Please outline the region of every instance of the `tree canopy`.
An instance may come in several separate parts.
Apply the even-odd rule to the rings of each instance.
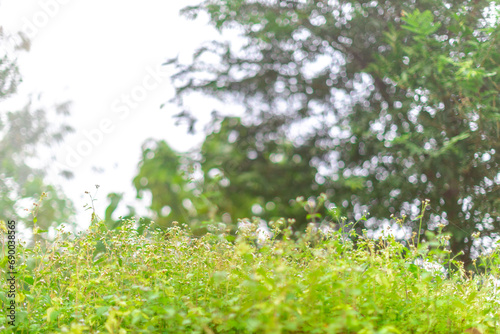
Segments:
[[[207,169],[221,168],[225,175],[232,172],[223,165],[230,160],[237,166],[227,188],[232,190],[220,201],[226,205],[233,202],[238,209],[247,193],[253,195],[254,178],[266,184],[280,186],[289,175],[293,181],[303,176],[293,170],[293,163],[284,163],[288,169],[279,172],[279,176],[268,178],[273,169],[263,171],[246,151],[245,143],[255,143],[262,156],[277,154],[282,147],[271,144],[278,139],[314,169],[315,178],[305,177],[326,191],[330,201],[355,218],[359,218],[364,210],[371,214],[364,227],[379,228],[389,214],[410,216],[405,227],[415,230],[414,219],[418,216],[422,202],[429,198],[431,211],[421,227],[432,230],[442,224],[451,235],[450,246],[454,253],[464,252],[462,259],[468,261],[475,249],[490,245],[500,232],[498,159],[497,153],[500,134],[499,115],[499,8],[494,1],[353,1],[331,0],[276,1],[254,0],[206,0],[183,11],[188,17],[195,18],[202,12],[208,15],[210,24],[220,31],[234,30],[240,33],[239,41],[220,39],[201,46],[189,64],[173,59],[165,63],[176,71],[172,78],[177,93],[172,101],[183,108],[177,117],[189,121],[192,130],[197,111],[187,109],[184,102],[193,93],[201,93],[227,101],[239,101],[246,108],[245,124],[238,133],[238,140],[231,144],[218,144],[224,158],[208,159]],[[237,174],[251,165],[254,177],[244,180]],[[470,235],[480,231],[484,237],[474,245]],[[205,144],[202,155],[210,158],[209,144]],[[288,188],[276,196],[286,199]]]

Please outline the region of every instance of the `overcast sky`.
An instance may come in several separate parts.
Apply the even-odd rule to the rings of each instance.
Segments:
[[[172,96],[173,91],[165,71],[159,65],[169,58],[179,54],[187,60],[194,48],[204,41],[215,38],[216,33],[205,24],[207,20],[189,21],[179,16],[179,8],[199,1],[127,0],[2,0],[0,6],[0,21],[5,31],[12,33],[22,31],[32,39],[31,50],[20,57],[18,62],[23,80],[20,90],[20,96],[41,92],[46,103],[72,101],[70,124],[77,130],[57,148],[57,162],[72,171],[76,177],[69,181],[52,177],[53,181],[62,185],[65,192],[74,202],[79,213],[77,217],[79,226],[86,227],[90,221],[90,212],[84,212],[83,205],[90,202],[84,193],[87,189],[94,194],[94,185],[99,184],[97,207],[98,214],[102,217],[107,204],[105,196],[110,192],[125,192],[126,203],[134,203],[135,191],[130,182],[137,171],[141,145],[147,138],[165,139],[176,150],[186,150],[200,143],[202,136],[187,136],[185,127],[176,127],[170,117],[177,111],[175,106],[158,107]],[[203,103],[198,106],[202,117],[214,108]],[[127,212],[124,205],[116,212],[123,215]]]

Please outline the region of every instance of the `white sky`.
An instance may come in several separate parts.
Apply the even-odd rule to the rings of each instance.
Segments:
[[[195,137],[187,135],[185,127],[176,127],[170,116],[178,111],[174,106],[158,107],[171,97],[173,92],[168,77],[157,77],[156,82],[151,75],[165,60],[178,54],[188,57],[199,44],[216,36],[216,32],[205,24],[206,20],[189,21],[179,16],[179,9],[198,1],[124,0],[0,0],[0,23],[8,33],[23,31],[32,38],[32,49],[20,57],[18,62],[23,80],[20,90],[21,97],[31,93],[44,93],[44,100],[52,103],[71,100],[73,104],[69,121],[76,131],[57,148],[58,161],[69,168],[76,175],[73,180],[55,179],[74,202],[78,212],[77,219],[80,227],[86,227],[90,221],[90,212],[83,211],[83,205],[90,202],[84,191],[95,192],[95,183],[100,185],[96,203],[97,213],[103,218],[107,203],[105,196],[111,192],[125,192],[125,204],[134,203],[135,191],[130,182],[137,172],[141,145],[147,138],[165,139],[176,150],[186,150],[201,142],[201,134]],[[85,147],[85,133],[99,132],[102,120],[109,123],[104,128],[114,128],[101,138],[95,135],[96,143]],[[88,150],[80,163],[74,159],[68,160],[70,150]],[[136,100],[143,99],[137,106],[127,107],[124,95],[134,94]],[[200,113],[207,114],[214,108],[206,103],[199,103]],[[121,215],[127,213],[124,204],[117,213]]]

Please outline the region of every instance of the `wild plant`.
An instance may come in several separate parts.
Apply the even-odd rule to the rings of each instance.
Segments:
[[[458,333],[473,327],[484,333],[499,333],[498,315],[498,299],[493,297],[497,287],[491,277],[498,275],[498,252],[494,251],[478,261],[478,266],[485,266],[487,274],[471,274],[449,255],[447,240],[441,229],[434,232],[427,231],[405,243],[389,232],[378,238],[370,238],[367,233],[357,233],[349,221],[326,233],[311,229],[298,236],[293,230],[293,220],[281,219],[266,223],[269,229],[269,238],[259,243],[258,231],[263,221],[256,219],[243,221],[234,241],[223,224],[214,225],[210,232],[200,237],[194,237],[187,224],[174,222],[167,230],[156,229],[154,224],[149,225],[139,234],[135,220],[127,220],[116,229],[108,230],[102,221],[96,220],[85,233],[75,234],[59,229],[56,237],[49,247],[28,247],[22,243],[18,248],[17,287],[17,322],[15,328],[4,325],[3,330],[9,333],[148,333],[155,332],[178,333]],[[419,260],[439,263],[447,268],[447,274],[427,269]],[[310,201],[310,219],[318,223],[324,218],[314,214],[315,205]],[[0,285],[7,287],[4,265]],[[0,292],[0,298],[4,304],[8,301],[4,292]],[[99,242],[106,246],[99,251]],[[0,320],[5,321],[4,312]]]

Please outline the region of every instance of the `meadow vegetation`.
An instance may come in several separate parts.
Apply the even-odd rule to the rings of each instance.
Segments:
[[[33,247],[18,247],[18,318],[14,333],[342,333],[461,333],[473,327],[484,333],[498,333],[500,329],[495,279],[498,275],[498,252],[494,251],[476,260],[476,272],[466,271],[461,263],[451,258],[447,246],[449,237],[439,229],[418,239],[415,234],[405,240],[397,240],[388,229],[378,238],[368,238],[366,232],[356,233],[353,224],[341,219],[329,229],[309,227],[303,234],[294,233],[292,220],[268,221],[270,238],[260,238],[261,219],[242,220],[235,235],[222,223],[210,227],[211,232],[199,237],[193,237],[188,226],[177,222],[167,229],[154,229],[152,224],[138,231],[136,220],[127,220],[117,229],[108,229],[104,222],[96,219],[85,233],[75,235],[60,228],[54,242],[39,242]],[[6,286],[5,275],[1,275],[2,287]],[[5,292],[0,292],[0,298],[6,303]],[[2,313],[1,322],[6,322]]]

